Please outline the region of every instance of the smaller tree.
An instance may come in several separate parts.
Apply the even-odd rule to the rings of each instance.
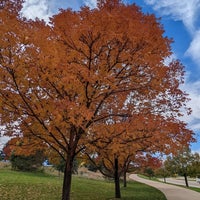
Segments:
[[[146,174],[149,178],[150,179],[154,176],[154,172],[152,168],[150,167],[148,167],[144,169],[145,176]]]
[[[170,172],[165,168],[164,163],[161,167],[155,170],[155,175],[159,177],[162,177],[163,178],[165,183],[166,183],[166,178],[170,176]]]
[[[147,153],[142,155],[142,153],[139,157],[138,156],[136,160],[138,167],[142,173],[143,173],[149,177],[150,180],[155,174],[156,169],[160,168],[161,164],[161,160],[159,158],[152,155],[148,153]]]
[[[185,146],[182,150],[178,151],[176,155],[170,156],[168,156],[164,164],[166,169],[171,172],[171,176],[173,174],[178,174],[182,176],[184,176],[185,180],[186,187],[190,187],[189,186],[188,182],[187,177],[189,173],[189,167],[191,166],[193,157],[189,148],[185,148]]]
[[[145,151],[149,152],[151,150],[153,135],[155,139],[155,135],[152,133],[155,133],[155,125],[151,123],[152,118],[146,119],[144,124],[144,119],[142,114],[137,114],[131,122],[129,119],[128,123],[125,119],[114,124],[110,123],[110,124],[101,125],[101,132],[98,126],[97,130],[93,136],[91,131],[91,146],[87,145],[86,153],[91,161],[99,170],[104,176],[114,179],[115,187],[115,198],[121,198],[120,185],[120,178],[123,174],[124,186],[126,188],[126,174],[131,167],[131,163],[136,161],[141,165],[146,165],[150,166],[150,163],[155,164],[157,160],[150,156],[150,154],[144,153]],[[88,149],[93,150],[88,152]]]
[[[200,154],[198,153],[194,153],[191,155],[191,159],[190,163],[191,162],[189,166],[188,167],[188,171],[190,176],[194,177],[198,177],[196,176],[200,175]]]

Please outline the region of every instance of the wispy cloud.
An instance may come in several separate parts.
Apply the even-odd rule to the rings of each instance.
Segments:
[[[191,42],[185,54],[185,56],[190,56],[196,63],[200,68],[200,53],[199,55],[200,49],[200,27],[199,23],[200,11],[200,0],[159,0],[161,1],[153,0],[144,0],[147,4],[152,6],[154,10],[155,10],[160,13],[161,16],[168,16],[174,20],[177,21],[182,21],[182,22],[192,37]]]
[[[153,0],[144,0],[147,4],[152,5],[154,10],[156,10],[162,14],[163,15],[167,15],[178,21],[178,20],[183,22],[187,29],[192,33],[196,31],[195,25],[198,19],[200,8],[200,0],[189,0],[191,1],[185,0],[159,0],[161,1]]]
[[[200,130],[200,103],[199,105],[200,99],[200,81],[195,81],[197,82],[187,82],[184,84],[182,89],[186,91],[189,95],[190,100],[191,99],[188,103],[188,108],[189,106],[192,110],[192,114],[188,116],[185,116],[181,119],[183,120],[187,123],[192,130],[196,131]]]
[[[193,39],[191,43],[190,44],[190,45],[185,54],[186,56],[190,56],[200,67],[200,29],[197,31],[196,31],[193,37]]]
[[[189,95],[190,101],[186,105],[192,109],[192,111],[191,115],[185,115],[180,119],[182,120],[188,124],[188,128],[189,128],[194,131],[196,140],[197,140],[197,143],[192,144],[192,148],[195,152],[199,152],[200,153],[199,145],[200,139],[200,131],[199,133],[200,127],[200,103],[199,105],[200,99],[200,81],[192,82],[190,82],[188,81],[190,74],[187,74],[187,76],[186,83],[182,86],[181,90],[182,89],[188,93]]]

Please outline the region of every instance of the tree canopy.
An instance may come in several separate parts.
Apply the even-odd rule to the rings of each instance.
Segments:
[[[0,102],[1,124],[6,125],[7,135],[16,136],[23,142],[20,144],[51,148],[59,154],[66,162],[63,190],[63,199],[69,199],[73,161],[75,156],[100,138],[105,132],[100,128],[119,124],[125,130],[140,119],[141,123],[130,131],[133,138],[148,126],[146,131],[148,135],[153,127],[158,127],[153,131],[152,144],[157,141],[161,144],[162,150],[156,142],[151,151],[161,151],[165,149],[169,152],[183,144],[188,145],[193,139],[192,132],[186,128],[186,124],[177,118],[185,112],[190,113],[190,109],[186,108],[187,94],[178,87],[183,83],[184,70],[182,65],[177,59],[168,64],[164,62],[172,53],[170,47],[171,40],[163,36],[164,31],[162,26],[154,15],[145,14],[135,5],[124,5],[121,1],[99,0],[97,8],[93,9],[82,7],[80,11],[64,10],[52,17],[49,25],[40,20],[29,21],[19,16],[20,4],[10,1],[1,1],[3,6],[0,13],[0,36],[0,94]]]
[[[171,175],[175,175],[175,174],[179,175],[184,176],[186,186],[189,187],[187,176],[191,176],[196,177],[200,172],[200,166],[199,168],[200,160],[200,155],[197,153],[192,153],[190,148],[186,147],[181,148],[183,149],[178,150],[176,154],[172,156],[168,156],[164,163],[164,167],[168,172]]]

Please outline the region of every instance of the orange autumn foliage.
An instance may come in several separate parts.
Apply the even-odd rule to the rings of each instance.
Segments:
[[[146,115],[140,114],[134,116],[127,122],[125,121],[120,123],[101,126],[101,132],[99,127],[93,128],[95,134],[91,134],[91,142],[89,146],[86,151],[88,157],[92,158],[95,157],[92,161],[96,166],[100,168],[101,172],[106,176],[113,177],[115,168],[114,163],[114,158],[118,159],[119,167],[119,175],[129,170],[130,163],[136,163],[141,166],[148,165],[152,167],[156,167],[158,163],[153,163],[154,159],[147,161],[148,155],[155,154],[168,154],[176,152],[184,144],[188,145],[188,140],[192,132],[186,128],[186,124],[178,120],[168,118],[168,120],[161,116],[157,116],[150,114]],[[101,170],[101,165],[105,166],[103,170]]]
[[[16,155],[24,155],[28,156],[36,154],[36,152],[40,151],[44,151],[44,153],[46,148],[42,141],[36,139],[35,141],[34,138],[30,138],[29,141],[26,141],[27,138],[13,137],[15,138],[11,138],[6,144],[4,148],[4,151],[8,152],[6,153],[8,160],[12,153],[14,153]]]

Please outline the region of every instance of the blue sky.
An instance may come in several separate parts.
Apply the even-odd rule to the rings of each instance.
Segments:
[[[200,152],[200,83],[200,16],[200,0],[124,0],[124,3],[130,4],[134,3],[141,7],[141,8],[144,13],[154,13],[158,18],[162,17],[160,21],[163,26],[165,31],[165,35],[170,38],[173,38],[174,42],[172,45],[173,57],[179,59],[184,64],[186,72],[186,76],[185,77],[186,81],[182,88],[189,93],[191,100],[188,105],[192,108],[193,111],[191,115],[183,119],[188,123],[190,128],[195,132],[198,142],[192,145],[192,150]],[[57,13],[59,8],[71,8],[75,10],[79,10],[80,6],[86,5],[92,7],[96,7],[96,0],[26,0],[22,11],[24,16],[28,18],[34,18],[36,17],[41,18],[47,21],[50,16]]]

